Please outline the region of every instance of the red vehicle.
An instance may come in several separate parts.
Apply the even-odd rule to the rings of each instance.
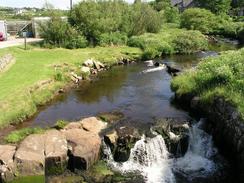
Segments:
[[[4,41],[4,36],[2,32],[0,32],[0,41]]]

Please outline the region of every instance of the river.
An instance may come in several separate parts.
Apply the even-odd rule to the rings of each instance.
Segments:
[[[149,130],[150,126],[158,119],[167,117],[176,118],[192,119],[188,112],[181,109],[172,103],[172,98],[174,95],[170,88],[170,83],[172,76],[167,73],[166,69],[160,70],[153,72],[142,72],[149,69],[144,62],[121,66],[113,66],[111,70],[99,73],[98,76],[90,81],[83,81],[79,87],[73,89],[67,93],[61,94],[45,106],[40,108],[38,113],[18,128],[25,126],[37,127],[35,126],[46,127],[51,127],[59,120],[75,121],[87,116],[95,116],[101,113],[114,111],[123,113],[124,117],[118,125],[123,125],[128,124],[131,126],[145,130]],[[151,167],[140,167],[144,170],[142,173],[145,177],[145,181],[155,183],[186,182],[192,182],[190,175],[194,176],[197,172],[202,171],[205,173],[203,169],[206,168],[208,172],[213,170],[216,162],[209,157],[200,155],[199,150],[196,154],[197,149],[203,148],[203,151],[210,152],[216,156],[217,150],[212,152],[215,148],[209,135],[204,133],[199,127],[199,125],[192,126],[190,144],[186,156],[180,159],[169,159],[168,157],[163,138],[158,136],[151,140],[152,142],[145,145],[143,139],[137,142],[134,149],[142,147],[150,146],[150,153],[159,153],[154,160],[156,165]],[[236,49],[237,46],[228,44],[222,44],[215,47],[214,51],[201,52],[190,55],[178,55],[170,56],[157,60],[158,62],[176,66],[178,68],[185,69],[194,67],[200,62],[202,58],[209,56],[216,56],[218,51]],[[112,163],[114,167],[122,171],[126,168],[133,171],[133,165],[138,167],[136,163],[129,160],[126,165],[118,166]],[[176,174],[189,175],[186,179],[180,178]],[[160,152],[157,151],[158,147],[155,147],[155,143],[160,146]],[[196,169],[194,170],[195,166],[201,166]],[[202,143],[203,139],[207,140]],[[110,166],[112,161],[110,158]],[[158,163],[162,163],[160,166]],[[189,170],[187,173],[187,167]]]

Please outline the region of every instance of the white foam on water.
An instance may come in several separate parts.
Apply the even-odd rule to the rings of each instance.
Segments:
[[[174,170],[186,174],[189,179],[196,177],[203,177],[213,173],[217,168],[216,164],[212,161],[212,157],[217,154],[217,149],[215,148],[213,144],[212,137],[201,129],[201,125],[205,122],[202,119],[200,122],[194,125],[193,126],[190,130],[190,134],[189,146],[186,154],[182,157],[175,160],[173,166]]]
[[[109,147],[104,143],[104,152],[108,157],[108,164],[114,169],[123,173],[132,172],[138,172],[145,177],[144,178],[147,183],[176,183],[174,172],[178,171],[177,172],[187,176],[187,179],[190,180],[196,177],[202,177],[207,176],[215,171],[217,168],[215,164],[211,159],[217,152],[213,145],[212,137],[202,130],[200,127],[204,121],[200,121],[200,122],[190,128],[190,137],[188,151],[183,157],[175,159],[170,159],[168,151],[163,138],[160,134],[153,138],[147,138],[144,136],[142,136],[141,140],[137,141],[135,145],[131,150],[131,153],[128,161],[123,163],[119,163],[114,161]]]
[[[147,69],[141,72],[143,73],[145,73],[143,74],[153,72],[160,71],[166,69],[166,66],[164,64],[160,66],[155,68],[149,69]]]
[[[106,150],[110,157],[109,158],[108,164],[114,168],[114,169],[118,170],[123,173],[132,172],[140,172],[144,176],[146,183],[174,183],[175,179],[174,175],[170,166],[170,162],[168,157],[169,155],[164,140],[161,135],[157,135],[156,137],[152,138],[145,138],[145,136],[142,137],[141,140],[137,141],[135,145],[131,150],[130,158],[127,162],[121,163],[114,162],[111,154],[110,149],[106,149]]]

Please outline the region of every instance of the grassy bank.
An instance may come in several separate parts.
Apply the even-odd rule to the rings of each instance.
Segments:
[[[221,54],[220,56],[207,58],[202,62],[198,65],[196,69],[191,69],[190,71],[186,72],[178,77],[174,78],[171,85],[173,90],[179,95],[190,94],[200,96],[201,102],[208,105],[212,102],[214,97],[224,97],[226,101],[228,101],[235,105],[244,117],[244,105],[243,101],[244,97],[244,49],[241,49],[237,51],[229,51]]]
[[[0,50],[0,55],[11,53],[16,59],[16,63],[6,72],[0,74],[0,128],[5,127],[11,123],[18,123],[33,115],[37,111],[37,107],[44,104],[51,99],[60,87],[64,87],[69,81],[69,73],[73,71],[79,73],[79,67],[86,59],[93,58],[108,64],[113,64],[122,58],[131,58],[135,59],[139,58],[141,54],[141,50],[137,48],[121,47],[91,48],[71,50],[63,49],[42,49],[35,47],[30,47],[30,49],[26,51],[21,47],[13,47]]]

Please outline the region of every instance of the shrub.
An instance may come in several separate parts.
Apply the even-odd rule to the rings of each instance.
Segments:
[[[174,52],[169,40],[168,41],[163,39],[162,40],[161,34],[143,34],[145,35],[138,36],[134,36],[129,39],[128,44],[128,45],[133,47],[137,47],[141,48],[144,52],[143,57],[145,59],[153,58],[161,56],[163,54],[170,54]]]
[[[161,56],[162,53],[155,48],[151,47],[149,47],[145,49],[143,53],[142,58],[144,60],[146,60],[154,58]]]
[[[144,41],[143,37],[139,36],[132,36],[128,41],[128,46],[135,47],[137,47],[143,49],[145,44],[145,39]]]
[[[43,133],[44,131],[44,129],[40,128],[22,128],[24,129],[17,130],[12,132],[3,139],[8,143],[17,143],[21,141],[28,136],[28,135],[33,134]]]
[[[168,23],[175,23],[179,24],[180,22],[180,14],[178,8],[174,7],[170,7],[166,8],[163,12],[163,18],[165,18],[165,21]]]
[[[43,24],[40,24],[40,34],[43,39],[44,37],[44,46],[46,46],[50,48],[55,47],[63,47],[71,49],[74,48],[83,48],[87,46],[87,42],[85,38],[68,23],[67,20],[61,18],[61,17],[53,15],[49,21]]]
[[[181,26],[182,28],[186,28],[192,30],[198,30],[205,34],[209,34],[209,33],[213,32],[215,26],[217,22],[216,16],[208,10],[197,8],[190,8],[186,10],[185,10],[182,15],[181,18]]]
[[[99,40],[99,44],[100,46],[115,45],[126,45],[127,43],[127,39],[128,41],[127,35],[124,33],[115,32],[113,33],[105,33],[100,35]]]
[[[71,13],[70,17],[72,24],[76,26],[86,37],[90,42],[96,44],[102,41],[101,40],[105,40],[105,44],[110,41],[105,39],[113,32],[119,32],[128,36],[138,35],[142,34],[146,32],[151,32],[155,33],[159,31],[162,25],[161,20],[160,13],[155,10],[147,3],[141,2],[137,2],[133,4],[129,4],[122,1],[104,1],[100,0],[96,1],[92,0],[90,1],[83,1],[76,5]],[[117,41],[118,36],[114,35]]]
[[[176,38],[174,38],[173,42],[175,50],[178,53],[192,53],[198,51],[207,49],[208,45],[208,42],[204,35],[197,31],[185,31],[187,32],[183,32],[177,35]]]
[[[161,56],[162,54],[165,55],[175,53],[190,53],[202,50],[205,50],[208,46],[208,42],[204,35],[201,32],[197,31],[190,31],[174,28],[168,27],[170,26],[165,26],[161,31],[161,32],[156,34],[148,33],[138,36],[134,36],[129,39],[128,44],[129,46],[141,48],[144,52],[143,58],[146,59],[150,59]]]
[[[218,24],[216,24],[216,26],[213,32],[213,34],[222,35],[226,37],[237,38],[238,38],[238,35],[241,30],[244,29],[244,22],[233,22],[231,18],[228,17],[224,18],[219,16],[218,19]]]
[[[196,2],[201,6],[199,7],[205,8],[211,11],[216,14],[227,14],[229,11],[231,7],[231,4],[232,0],[196,0]]]

